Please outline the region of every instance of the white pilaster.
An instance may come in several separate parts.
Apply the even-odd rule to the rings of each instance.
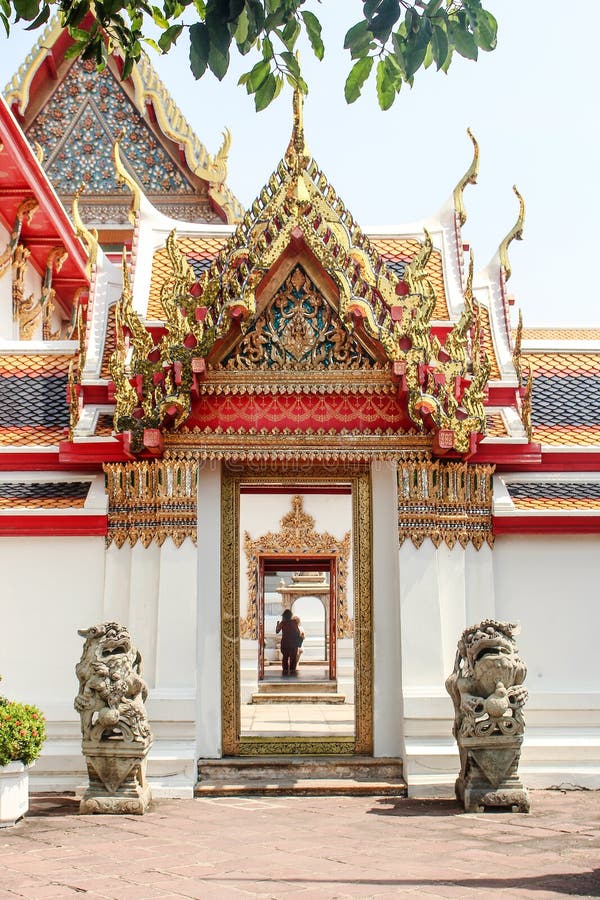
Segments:
[[[374,654],[374,756],[403,756],[402,714],[402,675],[400,619],[400,586],[398,546],[396,463],[377,463],[372,468],[373,602]]]
[[[197,593],[197,550],[191,539],[187,538],[180,547],[176,547],[171,538],[167,538],[160,549],[160,578],[158,602],[158,619],[156,665],[156,684],[159,689],[181,688],[194,689],[196,681],[196,615]]]
[[[128,542],[119,548],[114,542],[106,549],[105,579],[103,605],[103,621],[114,621],[124,624],[129,623],[129,606],[131,575],[131,547]]]
[[[218,758],[221,754],[222,739],[221,716],[221,490],[221,463],[212,463],[200,469],[198,479],[198,547],[197,632],[197,670],[196,745],[198,758]]]
[[[156,686],[156,655],[158,612],[158,595],[160,575],[160,548],[154,541],[146,549],[139,540],[131,550],[131,575],[129,616],[128,625],[133,642],[142,654],[144,678],[151,689]]]

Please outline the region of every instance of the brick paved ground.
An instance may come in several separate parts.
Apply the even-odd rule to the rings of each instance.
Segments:
[[[51,795],[34,799],[30,815],[14,828],[0,831],[0,898],[71,898],[76,895],[123,900],[201,898],[319,898],[464,897],[491,898],[600,897],[600,792],[532,792],[532,815],[500,814],[464,815],[451,800],[401,800],[389,798],[303,798],[162,800],[145,817],[78,816],[76,799]]]

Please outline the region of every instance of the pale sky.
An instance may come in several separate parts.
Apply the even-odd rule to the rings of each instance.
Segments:
[[[480,183],[464,191],[468,220],[462,234],[474,249],[476,268],[484,267],[517,217],[518,204],[511,187],[515,183],[527,201],[524,241],[511,244],[512,277],[508,287],[523,310],[525,325],[600,325],[598,279],[590,266],[597,254],[595,219],[600,210],[598,72],[590,38],[600,32],[600,2],[582,0],[572,7],[563,0],[487,0],[499,23],[498,49],[474,63],[456,57],[447,76],[432,70],[417,73],[413,90],[404,89],[389,112],[379,111],[373,85],[354,105],[346,106],[342,90],[350,62],[342,48],[344,31],[360,18],[361,0],[309,0],[306,7],[315,11],[324,24],[326,58],[320,65],[307,47],[301,51],[310,91],[305,106],[305,130],[310,151],[365,232],[372,226],[397,226],[432,214],[442,205],[470,163],[473,151],[465,129],[470,126],[481,146]],[[212,153],[218,149],[221,131],[226,125],[232,132],[228,185],[245,206],[251,205],[284,152],[291,127],[291,92],[283,92],[271,108],[256,115],[252,100],[235,82],[252,61],[234,59],[230,72],[221,85],[211,74],[196,83],[189,72],[185,34],[173,52],[162,58],[151,52],[152,62],[195,132]],[[0,54],[0,82],[6,85],[38,35],[14,34],[3,45],[10,52]]]

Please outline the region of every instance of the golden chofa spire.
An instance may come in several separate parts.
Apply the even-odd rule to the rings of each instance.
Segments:
[[[516,223],[503,240],[499,247],[499,256],[501,269],[503,273],[505,283],[509,280],[512,271],[509,260],[508,253],[509,246],[514,239],[522,240],[525,217],[525,204],[523,198],[515,186],[513,186],[513,191],[519,201],[519,213]]]
[[[293,94],[293,121],[292,134],[285,155],[285,160],[294,178],[287,193],[288,198],[296,201],[299,205],[308,203],[310,196],[304,173],[310,160],[310,155],[306,144],[304,131],[303,112],[304,96],[297,86]]]
[[[466,223],[467,217],[463,196],[464,189],[469,184],[476,184],[479,170],[479,148],[478,144],[469,127],[466,132],[472,142],[474,150],[473,158],[469,167],[455,188],[453,194],[455,210],[461,227]]]

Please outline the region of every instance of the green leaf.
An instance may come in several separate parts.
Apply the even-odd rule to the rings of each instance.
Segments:
[[[301,76],[300,67],[295,55],[288,51],[283,51],[280,55],[286,67],[292,76],[297,81]]]
[[[391,107],[395,99],[396,93],[395,87],[388,68],[386,64],[386,59],[381,59],[378,63],[376,73],[376,87],[378,100],[380,108],[385,111]]]
[[[270,104],[274,97],[277,89],[277,81],[275,77],[271,72],[267,77],[256,92],[255,97],[255,108],[257,112],[263,110]]]
[[[350,50],[352,60],[365,56],[368,50],[373,37],[367,22],[363,20],[350,28],[346,34],[344,42],[344,49]]]
[[[473,60],[477,60],[478,56],[478,49],[473,36],[467,29],[454,19],[449,19],[449,34],[451,42],[458,53],[465,58]]]
[[[158,44],[161,50],[165,53],[169,50],[172,45],[175,44],[183,29],[183,25],[178,24],[169,27],[160,37],[158,41]]]
[[[39,15],[39,0],[14,0],[14,5],[16,16],[16,21],[23,19],[29,21],[33,20]]]
[[[308,11],[303,11],[301,14],[314,55],[317,59],[322,60],[324,56],[324,46],[321,35],[322,31],[321,24],[315,15]]]
[[[195,23],[189,28],[190,42],[190,66],[192,73],[196,79],[200,79],[205,72],[208,64],[208,58],[210,50],[210,39],[207,26],[203,23]]]
[[[5,13],[0,12],[0,20],[1,20],[5,30],[7,38],[8,37],[10,36],[10,26],[9,21],[5,15],[3,14]]]
[[[26,31],[31,31],[36,29],[47,22],[49,18],[50,14],[50,7],[45,4],[42,8],[41,12],[35,19],[32,23],[25,28]]]
[[[255,93],[270,73],[271,69],[271,64],[269,60],[260,60],[250,71],[245,79],[246,88],[248,93]]]
[[[344,90],[345,98],[348,103],[353,103],[360,95],[364,84],[371,72],[373,61],[373,57],[365,57],[358,60],[353,66],[346,81]]]
[[[477,12],[474,33],[474,38],[477,46],[487,52],[494,50],[497,44],[497,22],[493,15],[487,11],[482,9]]]
[[[283,30],[281,34],[281,38],[288,51],[291,51],[295,45],[298,36],[300,32],[300,23],[294,18],[290,18]]]
[[[247,12],[245,8],[240,15],[233,35],[239,48],[246,43],[248,38],[249,24]]]
[[[208,65],[210,69],[220,82],[223,79],[228,70],[230,59],[228,50],[225,54],[211,42],[208,60]]]
[[[442,67],[448,54],[449,46],[446,31],[438,25],[434,25],[432,30],[431,47],[434,61],[438,70]]]
[[[168,20],[164,16],[159,8],[154,6],[152,9],[152,16],[153,20],[157,26],[164,30],[166,30],[169,26]]]
[[[399,0],[381,0],[376,12],[370,21],[370,30],[374,38],[379,39],[383,44],[387,41],[391,33],[393,27],[400,17],[400,5]]]

